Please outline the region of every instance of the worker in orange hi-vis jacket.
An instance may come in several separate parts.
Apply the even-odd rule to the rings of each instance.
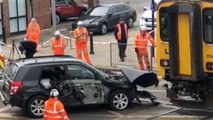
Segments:
[[[77,23],[78,27],[73,31],[74,39],[75,37],[75,42],[76,50],[77,58],[82,59],[82,51],[84,55],[84,57],[85,59],[88,64],[91,64],[89,53],[87,48],[88,36],[88,32],[86,28],[82,26],[84,25],[83,24],[82,21],[80,21]]]
[[[41,29],[35,18],[32,18],[30,23],[29,24],[27,28],[26,38],[31,41],[36,42],[37,46],[37,51],[38,49],[39,41],[40,37]]]
[[[50,98],[46,101],[45,101],[44,105],[43,114],[44,120],[69,120],[69,119],[65,110],[62,102],[57,98],[59,94],[59,93],[57,89],[52,89],[50,93]]]
[[[145,64],[147,69],[150,70],[150,64],[148,54],[147,48],[148,42],[149,40],[154,47],[155,43],[155,42],[152,36],[147,32],[147,28],[144,26],[143,25],[140,29],[140,32],[137,33],[134,40],[135,42],[135,51],[137,55],[138,60],[140,69],[143,70],[144,68],[144,62]]]

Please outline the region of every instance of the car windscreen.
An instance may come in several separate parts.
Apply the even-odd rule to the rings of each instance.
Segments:
[[[19,67],[15,64],[11,64],[11,65],[6,66],[4,74],[12,80],[14,80],[15,77],[18,71]]]
[[[93,16],[105,16],[107,13],[109,9],[109,7],[100,6],[95,8],[90,12],[90,14],[88,15]]]

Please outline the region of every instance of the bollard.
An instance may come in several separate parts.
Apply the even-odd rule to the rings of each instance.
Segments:
[[[90,54],[94,54],[93,43],[93,32],[91,32],[89,33],[90,37]]]
[[[3,43],[7,44],[6,43],[6,37],[5,26],[3,26],[3,32],[2,30],[3,34]]]
[[[154,48],[156,48],[154,46],[150,46],[150,62],[151,70],[153,70],[153,57],[156,57],[154,55],[156,54],[153,52],[155,52]]]

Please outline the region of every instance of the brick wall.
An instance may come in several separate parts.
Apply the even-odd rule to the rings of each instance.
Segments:
[[[10,30],[9,17],[9,11],[8,0],[3,0],[3,4],[2,5],[3,9],[2,13],[3,11],[3,25],[5,28],[6,36],[9,36],[10,34]]]
[[[48,28],[51,27],[51,14],[50,1],[48,0],[33,0],[33,4],[34,16],[37,20],[37,21],[40,25],[42,29]]]

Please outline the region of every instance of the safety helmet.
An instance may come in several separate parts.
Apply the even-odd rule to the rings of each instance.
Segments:
[[[77,25],[80,26],[84,25],[83,24],[83,22],[82,21],[78,21]]]
[[[56,97],[60,94],[59,93],[57,89],[52,89],[50,92],[50,96],[52,97]]]
[[[55,33],[55,37],[57,35],[60,35],[60,31],[56,31]]]
[[[142,26],[140,27],[141,31],[146,31],[147,30],[146,26]]]

